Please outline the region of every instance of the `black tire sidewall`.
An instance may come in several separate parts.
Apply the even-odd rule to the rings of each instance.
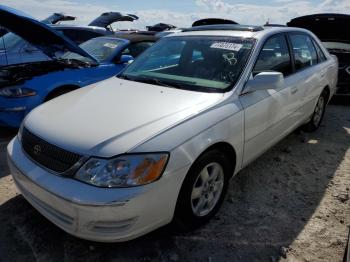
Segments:
[[[327,103],[327,94],[325,90],[323,90],[323,91],[319,97],[317,101],[318,104],[319,99],[322,97],[324,98],[324,102],[322,114],[321,118],[318,124],[316,125],[315,125],[314,121],[315,113],[317,112],[315,112],[317,104],[316,104],[314,111],[310,120],[307,124],[303,126],[304,131],[311,132],[315,131],[320,127],[324,117],[326,109]]]
[[[229,162],[227,158],[224,154],[217,150],[213,150],[205,153],[196,160],[192,166],[187,174],[180,191],[177,202],[174,218],[175,225],[182,231],[186,231],[194,229],[202,225],[212,218],[217,212],[221,206],[226,194],[228,188],[230,176],[233,171]],[[224,185],[222,190],[221,195],[216,205],[210,213],[201,217],[194,215],[191,204],[191,197],[193,186],[197,179],[198,175],[206,165],[214,162],[218,163],[222,166],[224,173]]]

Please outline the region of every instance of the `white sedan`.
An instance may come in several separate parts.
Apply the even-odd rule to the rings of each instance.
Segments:
[[[330,55],[317,38],[307,30],[283,27],[249,27],[233,25],[216,25],[191,28],[164,38],[139,57],[119,76],[55,99],[33,110],[24,121],[17,137],[8,144],[8,162],[16,184],[23,195],[36,209],[58,226],[69,233],[82,238],[105,242],[130,240],[151,231],[172,221],[182,229],[192,229],[208,221],[218,210],[223,201],[231,177],[287,135],[300,126],[309,131],[314,131],[320,126],[327,104],[335,91],[338,65],[336,58]]]

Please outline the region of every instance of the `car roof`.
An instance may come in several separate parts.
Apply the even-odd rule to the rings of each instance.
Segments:
[[[316,19],[327,19],[331,18],[339,19],[350,20],[350,15],[348,14],[329,13],[320,13],[318,14],[314,14],[297,17],[293,18],[289,23],[293,22],[312,21]]]
[[[164,37],[168,37],[187,36],[192,35],[223,36],[228,36],[250,38],[254,38],[258,39],[263,37],[267,35],[270,35],[278,33],[289,32],[295,32],[295,31],[307,33],[312,33],[305,29],[292,27],[278,26],[272,26],[274,27],[269,26],[263,27],[265,26],[254,26],[246,25],[248,26],[236,25],[212,25],[208,26],[202,26],[191,28],[186,29],[181,32],[175,34],[171,34]]]
[[[129,40],[132,43],[149,41],[150,42],[155,42],[161,38],[159,37],[155,34],[157,32],[151,33],[147,31],[148,32],[142,33],[143,32],[129,33],[115,33],[114,35],[108,36],[118,38]]]

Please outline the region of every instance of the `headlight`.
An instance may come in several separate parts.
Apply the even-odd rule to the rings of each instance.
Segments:
[[[32,96],[36,95],[36,93],[34,90],[20,86],[9,86],[11,87],[7,87],[0,89],[0,96],[11,98],[18,98]]]
[[[76,179],[99,187],[130,187],[148,184],[159,179],[166,165],[168,158],[168,154],[164,153],[157,153],[153,154],[137,154],[122,155],[112,159],[106,159],[92,158],[85,163],[79,170],[75,176]]]

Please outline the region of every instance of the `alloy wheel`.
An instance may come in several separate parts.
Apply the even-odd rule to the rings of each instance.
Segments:
[[[224,172],[222,166],[218,163],[214,162],[205,166],[198,175],[196,180],[192,189],[191,198],[191,204],[192,210],[195,215],[200,217],[205,216],[211,212],[214,208],[218,202],[222,193],[224,184]]]

